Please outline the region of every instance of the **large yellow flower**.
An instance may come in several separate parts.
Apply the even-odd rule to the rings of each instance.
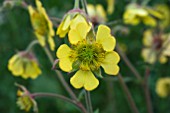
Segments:
[[[19,52],[19,53],[14,55],[9,61],[8,65],[8,69],[11,71],[14,76],[20,76],[25,79],[30,78],[34,79],[38,77],[39,74],[40,76],[41,72],[41,71],[35,58],[33,55],[34,54],[23,52]]]
[[[52,23],[47,15],[45,10],[42,6],[41,2],[38,0],[36,0],[36,4],[37,8],[36,9],[31,6],[28,6],[28,10],[29,10],[30,17],[34,31],[35,34],[41,45],[44,46],[46,45],[46,41],[48,42],[51,49],[52,50],[56,49],[55,48],[55,44],[53,38],[53,37],[55,34],[54,32]]]
[[[124,23],[134,25],[140,24],[138,23],[142,22],[146,25],[151,26],[153,27],[157,25],[157,22],[155,18],[162,18],[162,15],[158,12],[157,12],[152,9],[149,10],[155,13],[151,13],[147,10],[148,9],[141,6],[136,5],[138,4],[131,4],[129,5],[128,5],[125,12],[123,16],[124,22]]]
[[[144,59],[147,63],[153,64],[157,59],[161,62],[159,63],[166,63],[168,59],[167,56],[170,56],[170,43],[169,45],[170,39],[170,34],[163,34],[159,33],[157,34],[153,32],[155,31],[151,30],[148,30],[144,32],[144,34],[143,43],[145,47],[142,51],[142,55]]]
[[[69,31],[70,29],[74,29],[78,23],[82,22],[86,23],[89,27],[90,29],[91,25],[89,21],[88,23],[88,21],[85,16],[86,15],[81,14],[83,13],[85,13],[78,9],[74,9],[72,10],[65,15],[57,30],[56,34],[60,36],[62,38],[64,38]],[[81,12],[82,13],[77,12],[77,10]]]
[[[92,23],[95,25],[101,23],[105,23],[107,19],[106,17],[106,13],[102,5],[98,4],[95,6],[91,4],[88,4],[87,7],[88,13]]]
[[[84,87],[87,90],[92,90],[96,88],[99,84],[99,82],[96,78],[93,73],[94,73],[100,70],[100,66],[104,69],[105,73],[112,75],[116,75],[119,71],[119,66],[117,65],[120,59],[119,55],[114,51],[113,51],[115,47],[116,42],[114,37],[110,35],[110,30],[107,26],[103,25],[99,25],[97,33],[96,36],[96,40],[90,39],[93,37],[89,37],[88,33],[89,31],[87,24],[83,23],[79,23],[76,27],[75,29],[71,29],[68,36],[69,36],[69,40],[72,46],[71,48],[65,44],[61,45],[58,49],[56,53],[56,54],[59,59],[59,65],[62,70],[66,72],[70,72],[73,71],[78,70],[75,74],[70,80],[71,84],[76,88],[80,88]]]
[[[156,86],[156,92],[160,97],[164,98],[168,96],[170,96],[170,78],[168,77],[164,78],[161,78],[157,81]]]

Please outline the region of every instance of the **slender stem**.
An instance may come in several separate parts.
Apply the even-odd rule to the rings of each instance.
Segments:
[[[74,7],[74,9],[79,9],[79,0],[75,0]]]
[[[87,1],[85,0],[81,0],[81,2],[86,14],[88,15],[87,5]]]
[[[59,24],[62,20],[62,19],[54,17],[50,17],[51,20],[54,21],[59,22]]]
[[[35,93],[31,94],[32,98],[45,97],[54,97],[65,101],[71,103],[77,107],[82,111],[84,112],[82,113],[87,113],[87,111],[83,108],[85,107],[82,107],[80,103],[75,101],[75,100],[70,99],[62,95],[51,93],[43,93],[39,92],[41,93]]]
[[[123,89],[126,94],[126,95],[128,102],[129,103],[131,108],[134,113],[139,113],[139,112],[133,99],[129,90],[128,89],[128,88],[123,79],[121,74],[119,72],[118,78],[121,85]]]
[[[145,75],[143,83],[143,88],[145,95],[145,97],[147,108],[148,113],[153,113],[152,102],[150,97],[150,93],[148,83],[148,79],[150,74],[150,70],[147,68],[145,72]]]
[[[28,52],[32,49],[34,45],[39,44],[39,41],[37,40],[33,40],[28,46],[26,49],[26,52]]]
[[[93,110],[91,101],[90,92],[88,91],[85,92],[85,97],[87,108],[89,113],[93,113]]]
[[[142,6],[146,6],[150,1],[151,0],[143,0],[142,4],[141,2]]]
[[[133,65],[128,58],[121,50],[118,44],[117,43],[116,49],[126,64],[129,68],[139,81],[143,81],[142,80],[141,76]]]
[[[59,78],[59,80],[60,80],[62,84],[70,95],[73,99],[77,100],[77,97],[76,96],[66,82],[63,77],[61,73],[62,72],[60,72],[56,70],[57,71],[55,71]],[[54,63],[54,59],[51,54],[48,48],[46,47],[44,47],[44,50],[48,57],[52,65]]]

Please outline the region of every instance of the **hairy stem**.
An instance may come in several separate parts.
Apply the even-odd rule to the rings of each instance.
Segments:
[[[85,0],[81,0],[81,1],[83,8],[84,9],[86,14],[88,15],[87,5],[87,1]]]
[[[139,113],[139,112],[134,101],[128,88],[123,79],[121,74],[119,72],[118,78],[121,85],[125,93],[129,104],[131,108],[134,113]]]
[[[125,63],[126,63],[127,67],[131,70],[134,75],[135,77],[136,75],[136,77],[139,81],[143,81],[142,80],[141,76],[133,65],[128,58],[121,50],[118,44],[117,43],[116,49],[122,58]]]
[[[28,46],[26,49],[26,52],[28,52],[35,46],[33,45],[39,44],[39,41],[37,40],[33,40]]]
[[[152,102],[150,96],[150,92],[148,84],[148,79],[150,74],[150,70],[147,68],[145,72],[145,77],[143,83],[143,88],[145,95],[145,97],[147,108],[148,113],[153,113]]]
[[[85,91],[85,95],[86,105],[89,113],[93,113],[92,103],[91,102],[90,92],[89,91]]]
[[[61,73],[62,72],[60,72],[56,70],[57,71],[55,71],[58,76],[58,77],[62,84],[70,95],[74,100],[77,100],[77,97],[76,96],[66,82],[63,77]],[[44,47],[44,50],[48,57],[52,65],[54,63],[54,59],[49,50],[47,47]]]
[[[82,108],[82,105],[78,102],[74,100],[68,98],[62,95],[51,93],[43,93],[39,92],[41,93],[34,93],[30,95],[34,98],[43,97],[52,97],[60,99],[65,101],[71,103],[80,109],[83,113],[87,113],[86,108],[85,110],[83,106]]]

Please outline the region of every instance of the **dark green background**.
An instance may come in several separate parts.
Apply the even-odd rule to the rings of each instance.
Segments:
[[[52,92],[62,94],[66,96],[69,96],[58,80],[57,76],[51,69],[51,65],[44,52],[40,46],[35,46],[34,51],[38,59],[43,73],[35,80],[30,80],[32,79],[25,80],[19,77],[15,77],[9,72],[7,68],[8,60],[11,56],[15,54],[17,50],[24,50],[31,41],[35,39],[31,25],[28,12],[24,9],[20,7],[16,7],[12,9],[6,9],[0,13],[0,113],[25,113],[16,106],[16,93],[17,89],[14,85],[15,82],[25,85],[31,92]],[[107,75],[103,75],[107,78],[103,79],[100,79],[100,83],[99,87],[95,90],[91,92],[91,96],[94,110],[99,109],[100,113],[131,113],[131,111],[127,101],[124,93],[121,88],[116,76],[112,77]],[[147,65],[143,61],[140,55],[142,47],[142,32],[148,28],[143,25],[139,25],[134,27],[130,26],[126,26],[129,30],[129,34],[116,33],[115,35],[117,42],[126,44],[127,48],[127,55],[132,62],[142,75],[144,74],[144,71]],[[170,76],[169,66],[170,62],[167,63],[161,66],[158,62],[151,71],[150,82],[151,98],[153,102],[154,113],[170,113],[170,99],[163,99],[159,98],[155,92],[155,86],[156,80],[160,77],[166,76]],[[128,86],[137,105],[139,109],[140,113],[146,113],[146,104],[141,87],[140,87],[135,78],[123,61],[119,62],[121,72],[125,78]],[[39,98],[37,100],[40,113],[79,113],[79,111],[72,105],[61,100],[54,99],[48,98]],[[42,0],[43,5],[46,9],[49,15],[49,16],[62,18],[63,14],[73,7],[74,0]],[[125,7],[131,0],[117,0],[114,13],[108,17],[110,21],[117,20],[121,20]],[[94,3],[92,4],[102,3],[106,9],[107,5],[105,0],[87,0],[88,3]],[[168,0],[151,0],[149,3],[151,6],[155,4],[162,3],[167,3],[169,6]],[[65,41],[63,39],[59,39],[55,35],[55,41],[57,46],[56,50],[59,45]],[[71,75],[63,74],[68,83]],[[75,91],[78,96],[81,90],[75,90],[71,85],[71,88]],[[25,0],[29,3],[33,3],[33,0]],[[0,0],[0,6],[2,6],[3,0]],[[82,99],[82,100],[84,104],[84,99]],[[123,25],[122,23],[118,23]],[[55,55],[55,51],[53,54]]]

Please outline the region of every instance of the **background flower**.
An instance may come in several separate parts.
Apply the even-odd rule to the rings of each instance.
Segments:
[[[52,50],[56,49],[55,48],[55,44],[53,38],[54,34],[55,36],[52,23],[49,18],[45,10],[42,6],[41,2],[39,0],[35,0],[36,2],[36,4],[37,8],[33,8],[32,6],[28,6],[28,10],[29,10],[30,17],[34,31],[35,34],[41,45],[44,46],[46,45],[46,41],[48,42],[51,49]]]

